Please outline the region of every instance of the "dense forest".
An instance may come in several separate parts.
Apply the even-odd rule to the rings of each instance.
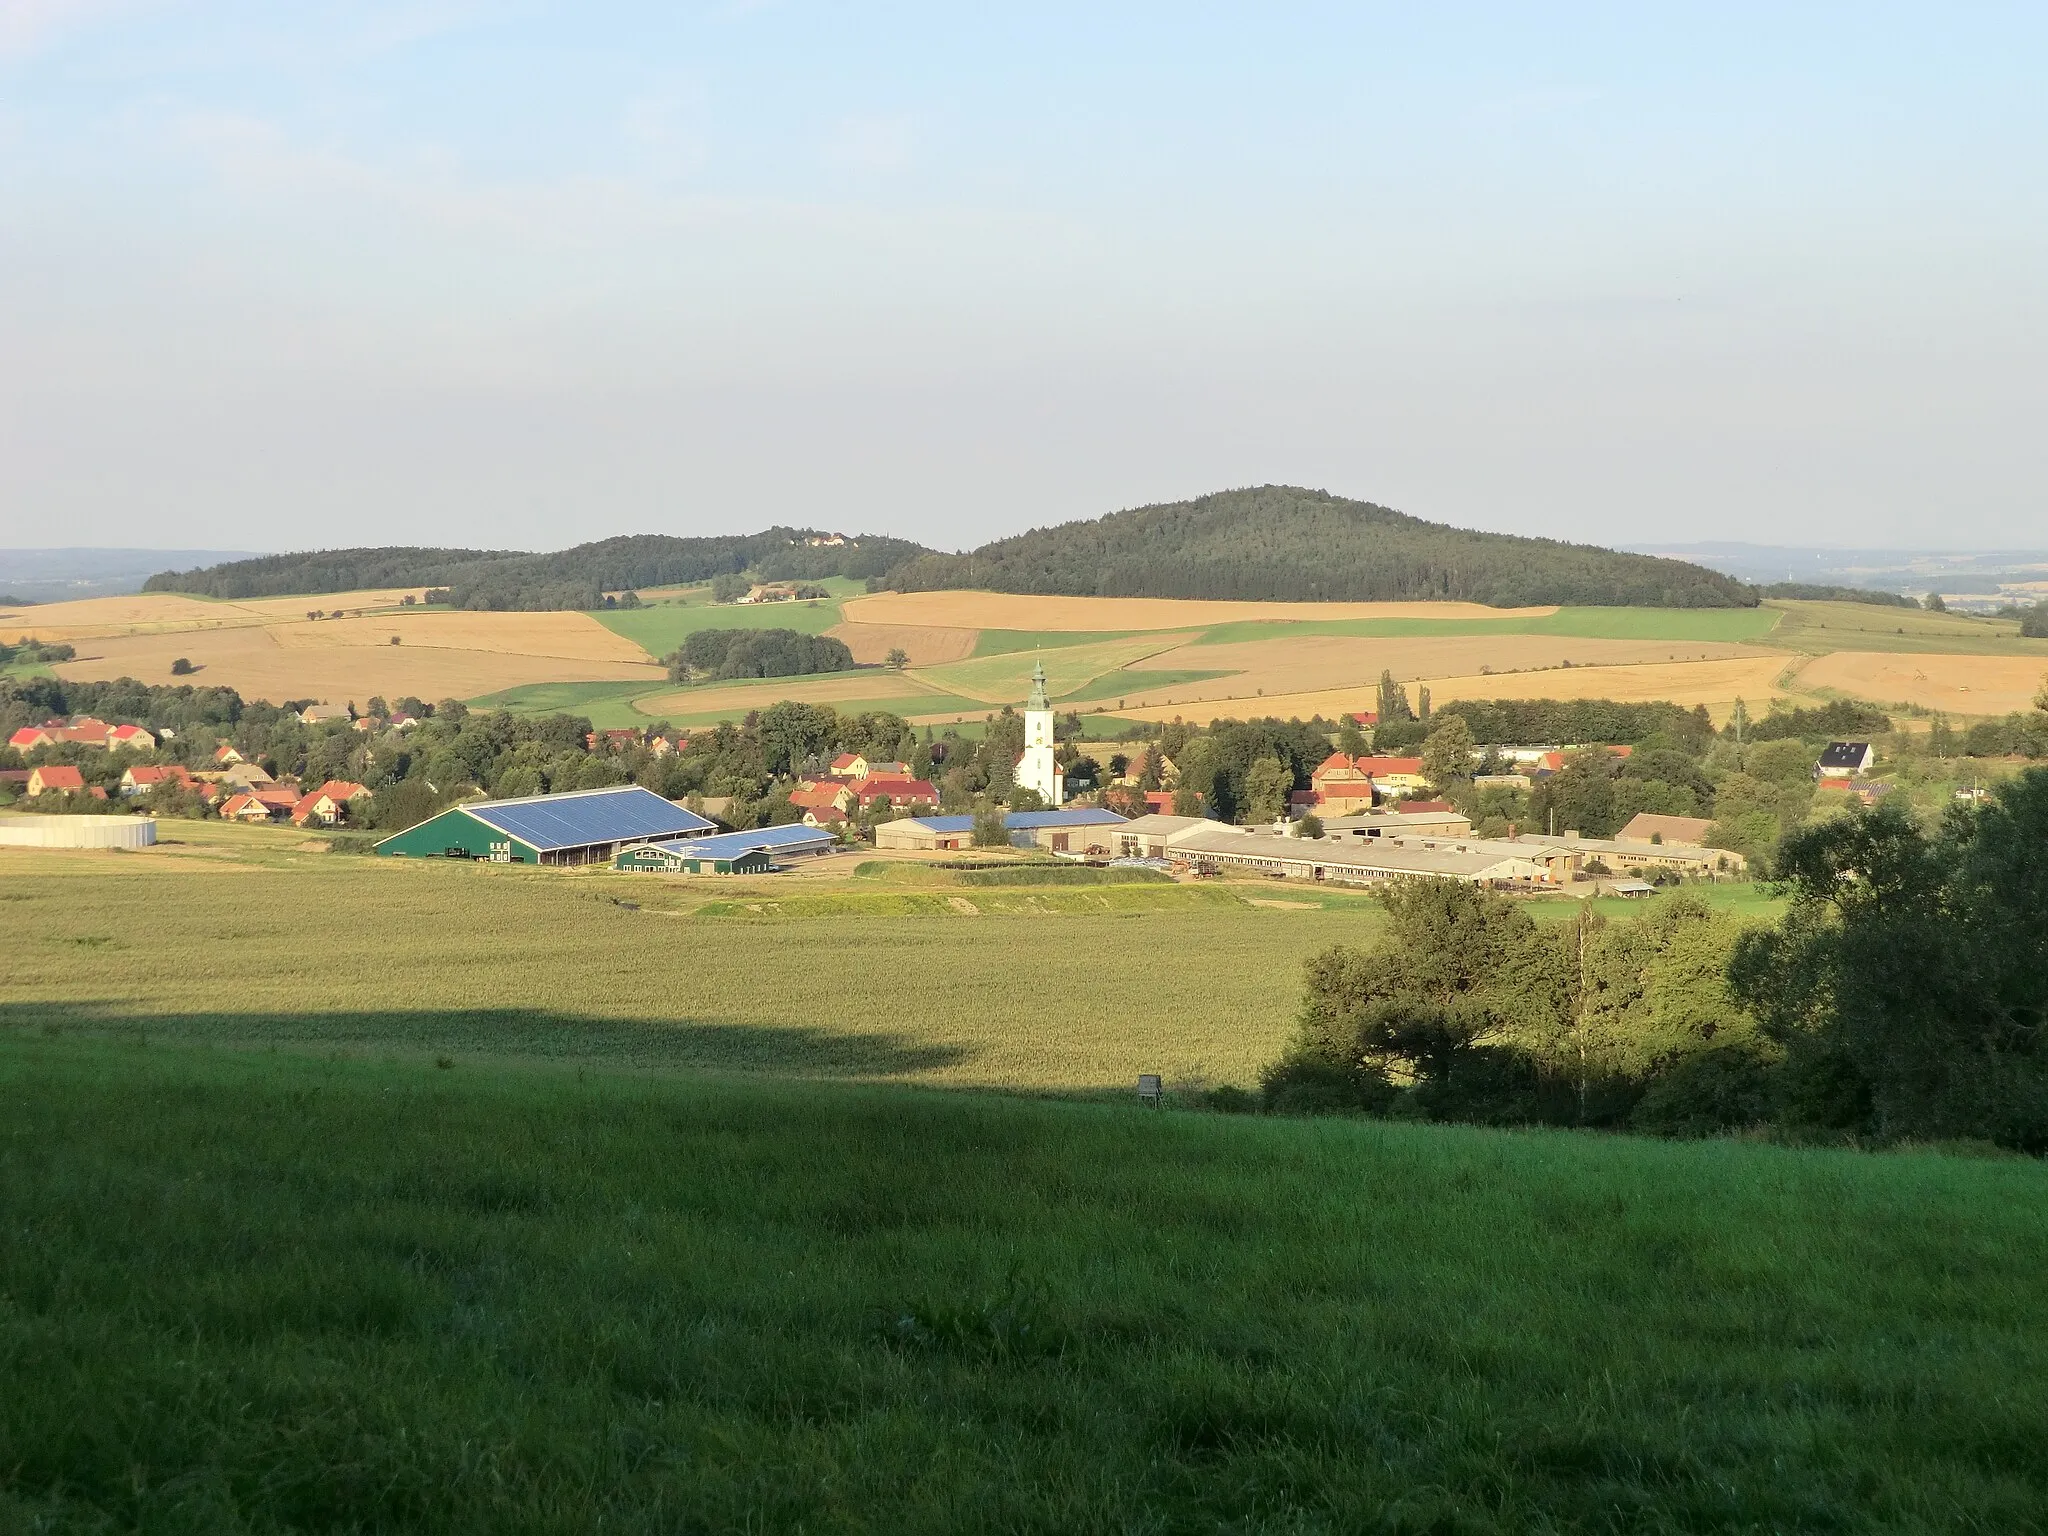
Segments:
[[[599,608],[606,592],[700,582],[745,571],[765,580],[814,580],[832,575],[868,579],[926,551],[907,540],[864,536],[837,546],[808,544],[813,530],[773,528],[757,534],[694,538],[647,535],[616,537],[550,553],[399,547],[323,551],[265,556],[191,571],[158,573],[145,584],[145,591],[176,592],[231,599],[339,592],[378,587],[417,586],[445,589],[452,606],[475,610],[520,611]]]
[[[1498,606],[1561,604],[1605,606],[1754,607],[1755,592],[1734,578],[1686,562],[1555,541],[1456,529],[1320,491],[1268,485],[1113,513],[1103,518],[1040,529],[959,555],[924,554],[891,569],[886,584],[900,591],[965,588],[1039,594],[1250,600],[1466,600]]]
[[[1834,601],[1913,609],[1923,606],[1916,598],[1878,589],[1792,581],[1767,584],[1757,589],[1761,596],[1768,599]]]

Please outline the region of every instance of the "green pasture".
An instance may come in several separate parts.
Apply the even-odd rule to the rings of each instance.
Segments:
[[[598,682],[590,683],[536,683],[504,690],[467,701],[472,709],[504,709],[522,715],[569,713],[588,717],[596,728],[624,728],[652,724],[651,718],[634,708],[633,699],[671,690],[672,685],[642,682]]]
[[[636,610],[595,610],[589,616],[640,646],[656,660],[677,649],[689,634],[706,629],[787,629],[807,634],[820,634],[842,622],[841,600],[864,591],[864,584],[844,578],[831,578],[814,583],[834,593],[829,599],[755,604],[715,604],[706,597],[661,599]]]
[[[1203,681],[1232,675],[1223,671],[1183,670],[1151,670],[1119,668],[1099,675],[1089,682],[1060,696],[1057,702],[1062,706],[1103,701],[1145,698],[1164,689],[1187,683]]]
[[[1081,689],[1108,673],[1182,643],[1174,631],[1155,636],[1141,635],[1033,651],[1007,653],[917,669],[917,677],[950,691],[1000,704],[1008,701],[1021,706],[1030,693],[1034,669],[1043,666],[1050,696],[1062,697]]]
[[[2038,655],[2048,660],[2048,640],[2021,638],[2017,621],[1843,602],[1773,601],[1769,606],[1785,615],[1770,643],[1815,655],[1841,650],[1916,653]]]
[[[1045,651],[1134,639],[1146,633],[1142,631],[1097,632],[1065,631],[1026,631],[986,629],[980,631],[974,656],[978,658],[1005,655],[1020,651]],[[1166,630],[1158,632],[1169,634],[1182,631]]]
[[[2030,1532],[2048,1508],[2048,1173],[2036,1162],[1277,1119],[914,1090],[510,1067],[475,1057],[206,1051],[166,1046],[152,1019],[108,1041],[67,1038],[63,1006],[0,1037],[0,1529],[30,1531]],[[375,1007],[358,974],[343,994],[306,987],[300,1006]]]

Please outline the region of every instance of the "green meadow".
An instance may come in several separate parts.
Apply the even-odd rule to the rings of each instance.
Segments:
[[[0,1035],[0,1519],[7,1531],[870,1532],[2039,1532],[2048,1503],[2048,1326],[2038,1301],[2048,1254],[2048,1178],[2038,1163],[1229,1116],[886,1088],[332,1053],[224,1051],[18,1032]]]

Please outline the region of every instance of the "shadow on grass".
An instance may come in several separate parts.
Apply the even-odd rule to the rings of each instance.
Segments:
[[[483,1008],[464,1010],[310,1010],[298,1013],[140,1012],[110,1001],[70,1000],[0,1004],[0,1031],[217,1044],[414,1050],[588,1062],[593,1065],[708,1069],[849,1078],[900,1076],[958,1065],[974,1053],[964,1046],[917,1041],[896,1032],[662,1020],[637,1021],[577,1015],[542,1009]]]

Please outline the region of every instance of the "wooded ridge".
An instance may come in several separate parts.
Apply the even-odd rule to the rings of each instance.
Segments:
[[[446,589],[454,607],[500,610],[583,609],[601,607],[605,592],[693,583],[743,571],[766,581],[851,577],[894,590],[981,589],[1028,594],[1287,601],[1463,600],[1504,607],[1546,604],[1685,608],[1755,606],[1758,592],[1739,580],[1688,562],[1560,541],[1453,528],[1318,490],[1262,485],[1035,530],[960,554],[939,553],[907,540],[869,536],[826,545],[814,531],[779,527],[755,534],[692,538],[645,535],[613,538],[552,553],[424,548],[376,548],[275,555],[151,577],[145,588],[235,599],[406,586]]]

